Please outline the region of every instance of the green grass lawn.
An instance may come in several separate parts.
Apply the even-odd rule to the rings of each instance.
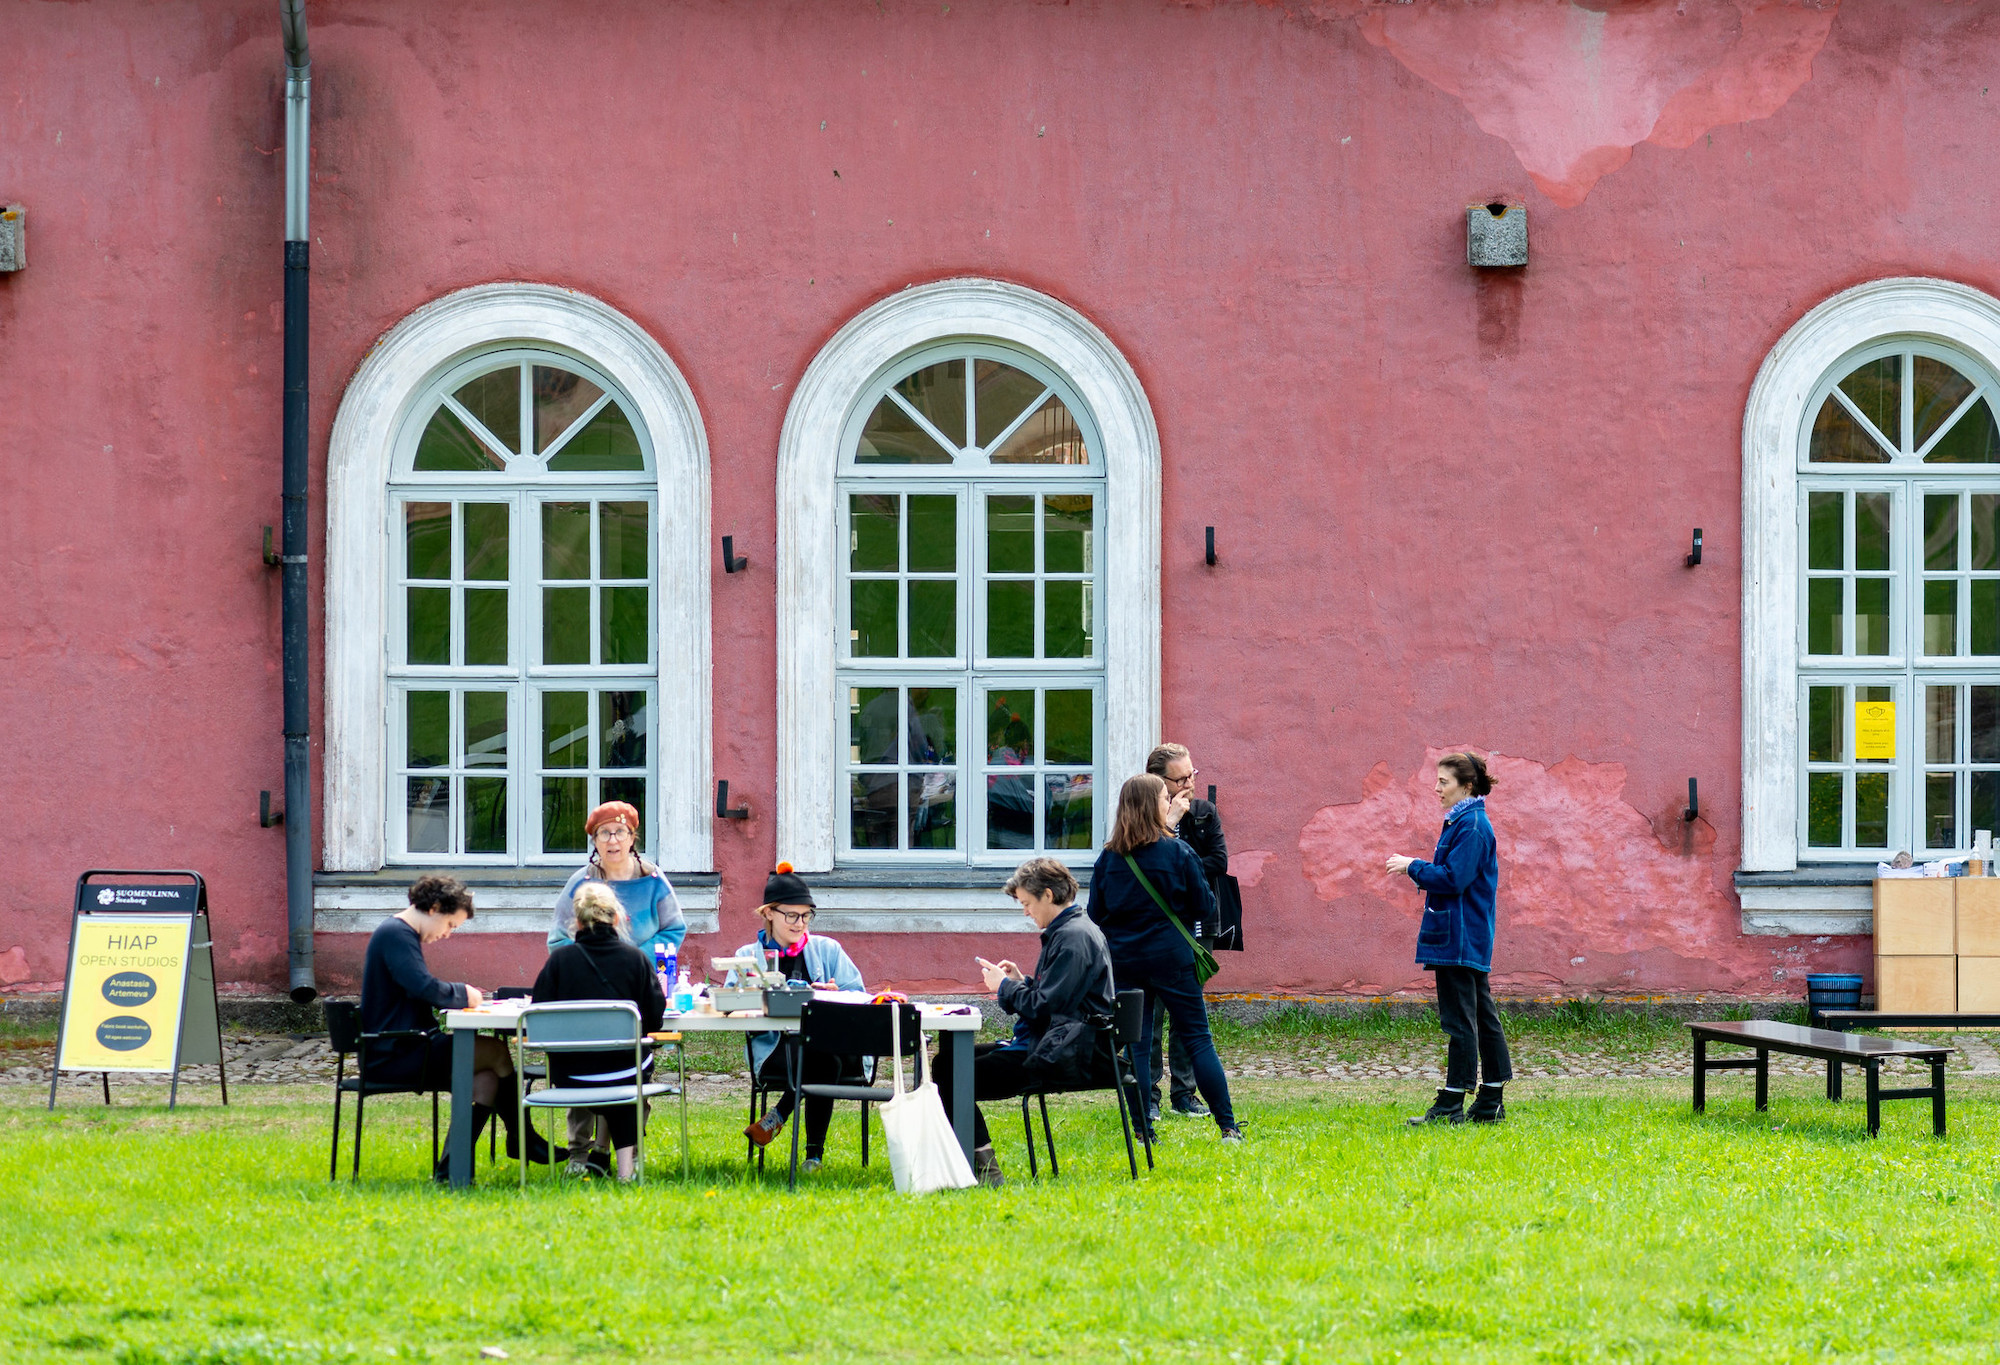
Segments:
[[[1956,1080],[1950,1139],[1932,1141],[1924,1103],[1890,1104],[1880,1140],[1863,1137],[1859,1104],[1828,1105],[1804,1077],[1777,1082],[1772,1113],[1753,1114],[1747,1078],[1717,1077],[1705,1119],[1689,1115],[1686,1082],[1517,1082],[1510,1121],[1496,1129],[1405,1130],[1417,1087],[1240,1082],[1251,1145],[1225,1150],[1207,1123],[1168,1121],[1159,1171],[1130,1183],[1109,1099],[1056,1107],[1064,1176],[1030,1184],[1012,1111],[990,1106],[1010,1185],[918,1200],[895,1195],[885,1163],[858,1170],[851,1108],[836,1115],[830,1166],[796,1197],[785,1194],[780,1164],[761,1180],[739,1161],[738,1106],[697,1106],[694,1179],[678,1180],[669,1110],[655,1115],[656,1182],[638,1190],[540,1181],[522,1197],[504,1160],[473,1193],[439,1192],[425,1181],[428,1106],[405,1100],[374,1105],[362,1183],[326,1182],[327,1104],[317,1090],[242,1087],[226,1112],[203,1087],[176,1113],[128,1102],[108,1112],[74,1091],[51,1117],[30,1089],[0,1099],[0,1353],[6,1361],[202,1362],[473,1361],[489,1345],[518,1360],[1596,1360],[1991,1359],[2000,1328],[1994,1288],[2000,1269],[2000,1088]]]

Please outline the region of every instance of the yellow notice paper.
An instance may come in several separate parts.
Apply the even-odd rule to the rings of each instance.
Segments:
[[[192,917],[84,915],[77,919],[65,1000],[60,1068],[66,1070],[110,1070],[166,1073],[172,1071],[180,1022],[185,965],[191,942]]]
[[[1854,704],[1854,756],[1857,761],[1887,761],[1896,759],[1896,717],[1894,701],[1859,701]]]

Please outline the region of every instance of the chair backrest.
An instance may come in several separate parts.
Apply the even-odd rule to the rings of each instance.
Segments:
[[[350,1054],[358,1051],[360,1044],[360,1027],[357,1001],[323,1001],[323,1009],[328,1028],[330,1046],[335,1053]]]
[[[891,1011],[901,1009],[900,1042],[903,1056],[915,1057],[921,1049],[922,1032],[918,1010],[912,1004],[863,1004],[814,1000],[803,1005],[801,1017],[802,1044],[806,1049],[848,1055],[889,1057],[893,1049]]]
[[[636,1006],[629,1001],[607,1001],[556,1002],[526,1006],[519,1015],[522,1044],[546,1052],[579,1051],[634,1045],[642,1035],[642,1019]]]
[[[1116,993],[1113,1021],[1113,1035],[1116,1046],[1136,1045],[1141,1039],[1144,1019],[1144,991],[1135,989]]]

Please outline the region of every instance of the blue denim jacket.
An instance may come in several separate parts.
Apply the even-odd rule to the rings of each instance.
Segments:
[[[1457,966],[1490,973],[1495,933],[1498,868],[1496,840],[1480,796],[1461,801],[1448,813],[1432,861],[1414,860],[1407,870],[1412,881],[1427,893],[1414,961],[1426,967]]]

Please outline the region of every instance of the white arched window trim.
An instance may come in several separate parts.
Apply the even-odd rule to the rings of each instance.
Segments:
[[[1800,444],[1810,415],[1806,407],[1830,369],[1852,351],[1887,336],[1929,338],[1968,352],[1990,369],[2000,362],[2000,300],[1953,281],[1911,277],[1879,280],[1851,288],[1819,304],[1796,323],[1769,353],[1751,389],[1743,426],[1742,549],[1742,869],[1748,873],[1790,872],[1798,868],[1798,497]],[[1866,932],[1865,919],[1844,927],[1827,920],[1770,916],[1770,924],[1752,924],[1755,911],[1859,911],[1868,905],[1866,887],[1845,896],[1804,886],[1743,892],[1746,928],[1775,932]]]
[[[1018,285],[986,279],[957,279],[912,287],[874,305],[849,322],[821,350],[802,377],[782,428],[778,468],[778,722],[777,853],[807,872],[833,868],[841,803],[838,749],[844,730],[836,690],[836,585],[840,582],[836,482],[849,417],[870,383],[897,358],[945,340],[995,339],[1031,351],[1067,378],[1098,427],[1104,471],[1105,785],[1140,771],[1157,738],[1160,711],[1159,438],[1148,401],[1134,372],[1104,333],[1062,302]],[[907,898],[863,896],[851,908],[891,910]],[[925,918],[881,927],[974,927]]]
[[[323,865],[330,871],[369,872],[383,867],[385,850],[386,621],[390,578],[384,529],[395,437],[411,406],[443,370],[471,351],[499,344],[548,345],[575,352],[610,377],[630,398],[651,440],[659,493],[656,538],[659,589],[654,608],[659,660],[657,746],[659,843],[648,854],[668,870],[705,871],[713,868],[712,829],[707,806],[711,775],[710,481],[706,439],[692,392],[669,356],[639,325],[594,297],[531,282],[470,287],[436,300],[398,323],[370,352],[346,390],[335,418],[328,454]]]

